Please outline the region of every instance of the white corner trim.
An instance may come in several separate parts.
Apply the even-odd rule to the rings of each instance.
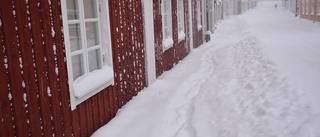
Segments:
[[[146,57],[145,62],[146,60],[146,66],[147,84],[148,86],[155,82],[156,78],[156,73],[155,56],[154,37],[154,22],[153,17],[154,19],[153,12],[153,1],[151,0],[144,0],[142,1],[143,7],[143,12],[144,30],[144,36],[145,42],[144,40],[145,45],[146,53],[145,51],[146,56],[144,57]]]
[[[192,9],[193,9],[191,5],[192,5],[192,0],[188,0],[188,6],[189,20],[189,33],[190,37],[189,35],[190,41],[190,46],[189,44],[190,48],[190,53],[193,49],[193,25],[192,21],[193,23],[192,18]]]

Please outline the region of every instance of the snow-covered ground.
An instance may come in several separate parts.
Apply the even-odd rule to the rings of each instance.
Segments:
[[[249,11],[240,16],[233,16],[221,22],[215,32],[211,37],[211,41],[194,50],[183,60],[171,70],[166,72],[158,78],[156,82],[144,90],[120,110],[115,118],[106,125],[95,132],[93,137],[320,137],[320,32],[320,24],[294,17],[294,15],[280,6],[276,10],[274,7],[275,1],[261,1],[256,8]]]

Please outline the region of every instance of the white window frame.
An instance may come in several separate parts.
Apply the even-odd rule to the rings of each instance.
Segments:
[[[161,6],[162,16],[162,26],[163,42],[163,51],[164,51],[172,47],[173,47],[173,42],[172,21],[172,0],[162,0]],[[165,7],[164,3],[167,3],[167,9],[165,9]],[[168,34],[166,34],[166,29],[170,30],[169,31]],[[165,16],[167,16],[167,20],[165,20]],[[168,37],[165,36],[168,35]],[[165,22],[166,21],[168,22]]]
[[[66,0],[62,0],[61,3],[62,10],[63,28],[66,52],[68,76],[69,89],[70,95],[70,100],[71,110],[76,109],[76,106],[83,102],[94,95],[101,91],[107,87],[114,84],[114,79],[112,57],[112,51],[111,47],[109,9],[107,0],[96,0],[96,6],[97,18],[93,19],[85,19],[84,11],[84,7],[83,0],[76,0],[78,3],[78,13],[79,19],[73,20],[68,20],[68,13]],[[94,46],[95,49],[100,48],[100,52],[101,68],[93,71],[89,73],[88,52],[94,50],[90,47],[87,47],[87,42],[85,37],[86,33],[85,23],[93,20],[98,23],[98,31],[99,39],[99,46]],[[80,24],[81,43],[83,50],[71,51],[71,47],[69,33],[69,25],[74,23]],[[72,56],[80,52],[84,52],[83,53],[84,74],[76,79],[73,78],[73,73]]]
[[[184,23],[185,19],[184,14],[184,0],[177,0],[177,18],[178,34],[178,40],[179,42],[185,39],[185,27]]]
[[[197,0],[197,6],[196,4],[197,8],[197,25],[199,31],[202,27],[201,22],[201,1],[199,0]]]

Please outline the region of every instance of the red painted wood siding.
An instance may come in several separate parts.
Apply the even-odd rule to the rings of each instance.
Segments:
[[[145,57],[143,32],[142,9],[142,5],[140,0],[129,1],[117,0],[109,0],[113,56],[115,79],[115,85],[109,87],[77,106],[77,110],[71,111],[69,100],[69,92],[66,62],[62,28],[60,0],[0,0],[0,18],[1,22],[0,29],[0,137],[25,136],[89,136],[97,129],[105,124],[113,118],[118,110],[140,91],[146,86],[145,71]]]
[[[174,42],[173,47],[163,52],[163,48],[162,43],[163,39],[162,24],[161,3],[161,0],[153,0],[154,16],[154,26],[155,44],[156,66],[156,75],[157,77],[161,75],[164,71],[166,71],[170,69],[188,54],[190,50],[190,40],[189,23],[188,4],[188,0],[184,0],[184,9],[185,13],[184,14],[185,18],[184,22],[185,26],[185,32],[186,36],[185,40],[178,42],[178,37],[177,16],[177,0],[172,0],[172,20],[173,36],[173,40]]]

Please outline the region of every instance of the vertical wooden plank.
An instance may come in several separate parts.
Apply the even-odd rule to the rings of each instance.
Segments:
[[[114,19],[111,19],[111,28],[112,28],[111,32],[113,37],[112,36],[113,50],[113,56],[115,67],[114,67],[116,79],[115,83],[116,83],[117,96],[118,108],[119,108],[122,106],[123,98],[122,94],[123,90],[122,83],[123,75],[121,70],[123,69],[123,63],[121,59],[121,51],[120,47],[121,43],[120,39],[121,39],[120,33],[122,32],[120,29],[120,18],[118,18],[120,15],[121,10],[119,4],[119,0],[115,0],[113,1],[109,1],[111,6],[110,11],[110,17]],[[120,30],[120,32],[117,31]]]
[[[122,106],[126,104],[129,100],[131,95],[129,86],[128,85],[130,81],[128,74],[130,70],[129,69],[129,65],[130,63],[128,62],[129,54],[128,46],[130,46],[129,44],[130,38],[129,31],[127,31],[129,28],[127,16],[128,16],[127,11],[127,6],[125,2],[126,1],[120,1],[122,2],[121,5],[122,15],[120,19],[122,20],[122,28],[123,28],[121,32],[124,33],[124,37],[122,45],[122,53],[124,64],[124,69],[122,70],[123,76],[124,74],[124,78],[123,85],[124,85],[123,92],[124,100]]]
[[[104,113],[105,109],[105,104],[106,106],[105,99],[105,92],[108,92],[108,88],[106,89],[103,91],[102,90],[100,94],[97,98],[98,108],[99,117],[98,121],[99,123],[98,127],[99,127],[103,126],[106,122],[106,118],[105,116],[106,114]]]
[[[58,0],[53,0],[51,5],[54,30],[54,42],[56,46],[57,60],[58,71],[59,79],[59,92],[61,96],[62,108],[63,125],[64,131],[65,136],[71,136],[72,132],[71,127],[72,127],[71,120],[71,109],[69,105],[70,104],[69,97],[70,97],[69,92],[67,76],[67,70],[66,66],[64,48],[65,48],[63,40],[63,35],[61,31],[62,29],[62,22],[60,17],[61,15],[61,9],[60,4]]]
[[[52,28],[51,20],[50,11],[51,10],[49,5],[48,0],[40,0],[40,9],[41,13],[42,21],[41,25],[43,30],[43,36],[45,47],[45,53],[47,69],[48,80],[49,84],[48,88],[50,88],[51,94],[51,100],[52,111],[54,130],[54,135],[57,136],[62,136],[63,134],[63,130],[61,125],[63,125],[62,116],[62,112],[60,104],[61,104],[60,94],[58,90],[58,85],[57,76],[55,72],[56,66],[55,68],[55,63],[53,47]]]
[[[121,103],[121,108],[124,104],[126,99],[125,90],[126,89],[125,86],[124,81],[126,81],[126,77],[124,73],[125,68],[126,70],[126,65],[124,60],[125,56],[123,53],[125,51],[124,44],[125,46],[124,39],[125,37],[126,39],[124,28],[124,22],[123,18],[125,18],[125,16],[123,10],[123,3],[122,5],[121,0],[117,0],[117,2],[119,6],[117,8],[119,13],[117,17],[119,21],[117,25],[120,29],[120,35],[118,36],[118,40],[121,42],[118,45],[119,53],[121,53],[117,56],[120,57],[120,62],[119,71],[121,76],[120,85],[120,92],[119,90],[120,98],[119,96]]]
[[[126,27],[127,39],[128,37],[126,44],[126,53],[127,69],[126,67],[127,73],[127,79],[128,79],[126,83],[127,89],[126,91],[128,95],[128,99],[127,102],[130,101],[133,95],[134,91],[131,89],[135,88],[132,86],[134,82],[133,77],[134,79],[133,72],[132,65],[134,61],[133,62],[132,55],[132,47],[134,46],[132,42],[133,41],[132,39],[135,32],[133,32],[132,25],[133,25],[131,19],[133,15],[132,11],[134,7],[132,7],[132,1],[126,1],[128,2],[123,5],[125,5],[125,9],[124,9],[126,13]]]
[[[53,134],[52,128],[51,113],[50,109],[51,107],[48,94],[48,86],[46,74],[46,67],[44,59],[44,46],[42,40],[42,34],[40,10],[38,6],[38,0],[29,0],[29,5],[30,15],[31,25],[32,29],[31,30],[33,42],[34,54],[36,70],[36,75],[38,88],[39,98],[40,107],[42,124],[42,128],[43,136],[52,136]]]
[[[108,94],[109,100],[108,98],[109,102],[109,107],[108,105],[109,109],[107,110],[109,113],[109,117],[110,121],[113,117],[115,117],[116,114],[118,110],[121,106],[115,106],[113,105],[117,105],[115,98],[119,92],[114,88],[110,91],[112,92],[108,92],[109,96]]]
[[[86,109],[86,105],[84,104],[88,103],[86,101],[84,102],[80,105],[77,108],[78,113],[79,117],[80,132],[80,136],[82,137],[86,137],[88,133],[87,128],[87,120]]]
[[[102,95],[101,92],[103,92],[102,90],[100,93],[92,97],[92,110],[93,126],[93,132],[90,132],[90,135],[96,130],[99,128],[100,117],[98,109],[99,109],[98,101],[98,97]]]
[[[3,37],[3,33],[2,33],[4,28],[3,28],[1,24],[0,29],[0,82],[0,87],[2,90],[0,93],[0,135],[1,137],[10,136],[14,136],[14,131],[12,118],[13,116],[11,110],[10,103],[11,105],[8,87],[7,74],[6,66],[4,65],[7,65],[5,61],[8,58],[5,58],[4,48]],[[1,11],[0,15],[0,19],[2,22],[6,21],[2,18]],[[3,2],[0,2],[0,6],[2,3]]]
[[[29,134],[29,126],[27,122],[27,117],[24,100],[24,90],[22,84],[23,79],[21,73],[20,63],[19,44],[17,40],[16,26],[14,17],[15,13],[13,9],[13,3],[11,2],[2,2],[0,6],[0,12],[4,14],[0,15],[5,19],[2,24],[4,29],[3,32],[3,37],[5,44],[6,54],[8,58],[8,67],[9,79],[10,87],[9,87],[12,94],[13,110],[16,113],[13,113],[14,117],[14,122],[16,135],[19,136],[23,136],[27,134]]]
[[[134,28],[136,33],[134,36],[134,45],[136,49],[135,51],[134,58],[136,61],[136,67],[138,67],[136,70],[136,74],[134,74],[135,78],[135,95],[137,95],[139,90],[140,90],[141,84],[143,82],[141,78],[142,73],[141,70],[143,67],[144,66],[139,66],[143,58],[144,60],[144,55],[141,54],[141,51],[142,53],[144,49],[141,49],[140,37],[141,33],[140,26],[142,22],[140,22],[140,15],[141,9],[140,1],[134,1],[134,6],[136,10],[134,12]],[[147,74],[142,74],[145,75]]]
[[[139,22],[140,24],[139,17],[139,7],[138,5],[139,1],[134,1],[133,4],[134,9],[133,14],[134,17],[132,23],[134,27],[131,29],[135,30],[135,33],[133,37],[133,45],[135,48],[135,50],[133,52],[133,60],[134,60],[136,65],[135,68],[133,68],[135,71],[135,73],[133,73],[134,79],[134,96],[137,95],[138,91],[138,90],[140,87],[140,71],[142,67],[141,65],[140,67],[140,61],[143,56],[139,54],[140,50],[141,50],[139,44],[140,46],[139,40],[138,40],[140,35]]]
[[[137,26],[136,21],[137,23],[137,18],[136,14],[138,9],[137,9],[136,5],[137,1],[131,1],[132,9],[131,7],[130,16],[130,25],[132,33],[132,38],[130,50],[131,54],[131,61],[130,59],[131,65],[131,73],[132,83],[130,83],[130,87],[132,87],[133,96],[136,96],[137,94],[138,81],[139,71],[140,70],[135,68],[139,68],[138,62],[140,61],[138,60],[137,59],[136,55],[138,51],[136,40],[137,42]]]
[[[110,117],[110,108],[109,104],[110,106],[109,99],[109,92],[112,92],[113,87],[112,89],[112,87],[108,87],[107,90],[107,92],[104,92],[104,102],[103,107],[104,109],[103,110],[105,111],[101,112],[105,114],[105,121],[103,122],[107,123],[111,118]],[[118,104],[116,101],[115,104]]]
[[[140,33],[138,27],[137,29],[137,24],[139,20],[137,14],[138,13],[137,11],[139,10],[137,6],[138,1],[132,1],[132,6],[134,10],[131,11],[132,15],[130,19],[131,21],[132,27],[133,33],[134,31],[132,38],[132,46],[131,50],[132,54],[131,60],[132,59],[131,63],[132,62],[131,66],[132,68],[132,74],[133,82],[131,87],[132,87],[133,96],[136,96],[138,92],[139,84],[139,76],[140,72],[139,71],[141,67],[139,65],[140,58],[142,58],[142,56],[138,57],[139,47],[137,39],[138,38]]]
[[[28,22],[27,7],[25,1],[23,1],[15,0],[17,24],[18,26],[18,34],[20,42],[20,47],[22,56],[23,68],[23,73],[24,71],[23,77],[25,85],[26,94],[28,105],[28,113],[29,117],[30,125],[31,136],[41,136],[40,120],[40,116],[39,103],[37,97],[38,95],[36,91],[36,86],[34,72],[35,69],[33,65],[33,57],[32,49],[33,51],[31,40],[31,35],[30,30],[28,26],[29,20]]]
[[[94,126],[93,119],[92,111],[93,109],[92,110],[93,105],[92,107],[93,102],[92,97],[90,99],[86,100],[84,105],[86,106],[86,111],[85,109],[86,113],[87,124],[86,126],[87,130],[87,134],[85,135],[88,135],[93,132],[93,124]]]
[[[138,39],[139,44],[141,49],[137,51],[141,52],[139,56],[144,57],[140,59],[141,64],[142,68],[141,68],[142,70],[140,74],[140,78],[139,78],[141,83],[141,87],[140,87],[139,91],[143,89],[146,85],[147,84],[146,75],[146,67],[143,66],[146,66],[145,57],[146,59],[145,53],[144,36],[143,21],[143,17],[142,13],[143,13],[141,0],[139,0],[137,6],[138,4],[138,10],[139,18],[138,27],[140,31],[139,31],[140,33]]]
[[[116,12],[118,12],[114,10],[114,5],[115,7],[114,1],[109,1],[109,8],[110,24],[110,28],[112,47],[113,62],[114,78],[114,88],[118,87],[119,85],[119,76],[118,69],[119,63],[118,58],[117,54],[118,55],[116,35],[118,35],[114,32],[116,32],[116,28],[115,24],[116,20],[114,17],[116,16]],[[105,96],[106,98],[109,96]],[[118,101],[117,103],[119,103]]]
[[[123,1],[123,9],[124,15],[122,19],[124,20],[124,29],[126,30],[122,31],[125,33],[125,42],[124,46],[125,52],[123,53],[125,57],[125,63],[126,67],[125,68],[124,73],[126,80],[124,83],[126,88],[125,91],[126,98],[125,105],[132,97],[131,83],[133,82],[132,79],[131,71],[132,73],[131,67],[131,63],[133,63],[129,61],[131,61],[131,48],[130,48],[132,45],[131,40],[132,42],[132,33],[130,15],[130,6],[132,6],[130,1]]]
[[[80,127],[79,112],[78,114],[79,109],[77,107],[77,109],[71,112],[72,118],[72,126],[73,136],[76,137],[80,137],[81,130]]]
[[[126,88],[125,95],[126,93],[127,97],[125,104],[130,101],[133,95],[133,92],[131,84],[133,83],[133,77],[131,73],[132,71],[131,66],[132,68],[131,55],[132,57],[131,47],[133,46],[132,43],[132,33],[130,15],[132,7],[131,7],[132,5],[130,1],[127,1],[123,3],[124,7],[123,9],[125,14],[125,29],[124,31],[127,39],[125,39],[125,50],[126,52],[124,53],[125,55],[126,72],[125,77],[126,75],[126,80],[125,84]]]
[[[142,11],[141,7],[142,7],[141,1],[135,1],[134,6],[136,10],[134,11],[135,17],[134,22],[133,22],[135,27],[133,28],[136,30],[137,34],[135,34],[134,39],[134,44],[136,48],[134,56],[134,58],[136,61],[136,68],[138,65],[138,69],[136,70],[135,79],[136,83],[135,81],[136,88],[135,86],[135,95],[137,95],[141,88],[142,84],[144,82],[142,78],[146,76],[146,72],[145,75],[142,69],[142,68],[146,68],[145,67],[142,63],[146,61],[145,60],[144,54],[140,54],[143,53],[144,53],[144,47],[141,42],[141,36],[143,35],[141,29],[143,27],[143,23],[141,19],[142,17]],[[140,65],[141,64],[141,67]]]

